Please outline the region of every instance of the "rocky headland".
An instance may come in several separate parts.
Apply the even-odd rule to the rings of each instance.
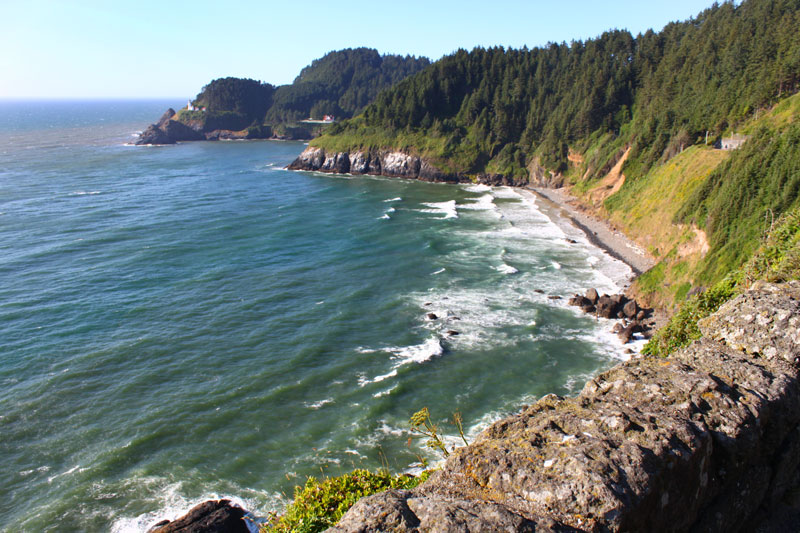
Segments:
[[[288,128],[286,134],[278,135],[269,126],[249,127],[237,117],[202,121],[198,120],[181,121],[174,109],[169,108],[162,116],[157,123],[152,124],[141,133],[135,144],[140,145],[164,145],[175,144],[182,141],[264,139],[289,140],[309,140],[315,135],[310,130],[303,128]]]
[[[528,184],[527,180],[515,179],[497,174],[479,174],[475,179],[465,174],[442,171],[425,158],[395,150],[360,151],[346,152],[329,152],[321,148],[309,146],[287,168],[291,170],[298,170],[357,175],[371,175],[402,178],[433,182],[466,183],[476,182],[491,185],[524,186]]]

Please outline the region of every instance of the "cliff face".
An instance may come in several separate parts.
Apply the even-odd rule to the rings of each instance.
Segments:
[[[472,183],[473,179],[463,174],[446,172],[437,168],[430,162],[423,158],[402,152],[390,150],[339,152],[328,152],[324,149],[310,146],[293,162],[287,168],[291,170],[320,171],[319,172],[362,175],[374,175],[412,179],[434,182],[465,183]],[[495,174],[479,174],[476,181],[490,185],[508,185],[521,186],[527,184],[527,180],[517,180]]]
[[[760,517],[797,483],[800,460],[800,281],[784,285],[758,284],[750,291],[725,304],[717,313],[700,322],[704,338],[667,359],[640,358],[624,363],[591,380],[576,399],[547,396],[518,414],[493,424],[469,446],[457,450],[428,482],[411,491],[390,491],[360,500],[331,531],[719,531],[751,530]]]

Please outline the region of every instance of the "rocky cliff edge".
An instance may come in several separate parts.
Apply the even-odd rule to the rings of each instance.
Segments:
[[[704,338],[667,359],[639,358],[620,365],[590,380],[578,397],[567,399],[549,395],[515,415],[491,425],[469,446],[457,450],[427,482],[411,491],[388,491],[360,500],[330,532],[425,531],[750,531],[797,481],[800,450],[800,281],[782,285],[758,284],[700,323]]]
[[[434,182],[472,183],[473,179],[465,174],[442,171],[427,160],[418,156],[394,150],[360,150],[348,152],[330,152],[320,148],[309,146],[286,168],[293,170],[315,171],[329,173],[361,175],[372,175],[403,178]],[[478,174],[475,181],[489,185],[525,186],[529,184],[528,179],[521,179],[495,174]]]

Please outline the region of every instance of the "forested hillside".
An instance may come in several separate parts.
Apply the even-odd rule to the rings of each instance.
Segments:
[[[338,119],[351,117],[374,99],[380,91],[427,67],[430,62],[425,58],[416,58],[411,56],[381,55],[374,49],[359,48],[331,52],[304,68],[292,84],[275,87],[270,84],[250,79],[228,77],[214,80],[204,87],[192,103],[196,110],[183,110],[178,116],[178,120],[204,132],[221,129],[230,130],[242,130],[249,127],[255,136],[271,136],[274,129],[285,131],[286,127],[308,118],[321,119],[326,115],[332,115]]]
[[[319,120],[325,115],[348,118],[361,111],[367,104],[371,103],[380,91],[427,67],[430,63],[427,58],[416,58],[411,56],[381,55],[374,49],[358,48],[331,52],[304,68],[292,84],[278,87],[274,96],[274,103],[266,115],[266,123],[291,122],[311,117]]]
[[[549,183],[565,183],[594,210],[647,245],[648,250],[662,262],[636,286],[641,295],[652,294],[652,303],[669,307],[693,291],[714,284],[749,259],[774,220],[798,205],[799,160],[796,118],[800,113],[794,94],[800,87],[800,0],[749,0],[714,5],[688,21],[671,23],[662,30],[634,36],[618,29],[584,42],[561,43],[533,49],[512,50],[499,47],[457,52],[384,92],[356,118],[337,124],[311,144],[332,151],[395,149],[420,156],[443,171],[463,175],[498,174],[532,182],[544,175]],[[735,132],[748,134],[750,138],[737,152],[716,151],[711,146]]]
[[[797,89],[800,78],[800,3],[796,0],[750,0],[737,7],[731,2],[710,8],[689,21],[670,24],[658,33],[650,31],[636,37],[625,31],[612,31],[585,42],[553,44],[543,48],[513,50],[501,48],[462,50],[435,63],[433,67],[379,96],[360,118],[340,125],[330,133],[358,139],[365,144],[384,144],[396,138],[401,145],[416,135],[440,138],[437,150],[425,154],[456,170],[473,173],[483,171],[524,174],[531,157],[539,156],[547,169],[566,171],[569,146],[607,133],[606,145],[590,166],[597,173],[618,146],[628,143],[634,147],[627,167],[636,167],[641,175],[663,157],[703,138],[708,130],[713,139],[750,113]]]

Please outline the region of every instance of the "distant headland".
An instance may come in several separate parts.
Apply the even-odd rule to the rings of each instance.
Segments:
[[[135,144],[142,145],[173,144],[180,141],[251,139],[307,140],[317,136],[338,119],[351,118],[372,102],[379,92],[422,70],[430,64],[429,59],[410,56],[382,55],[372,48],[358,48],[330,52],[303,69],[292,84],[278,86],[250,79],[228,77],[213,80],[184,108],[177,111],[170,109],[155,123],[142,132]]]

